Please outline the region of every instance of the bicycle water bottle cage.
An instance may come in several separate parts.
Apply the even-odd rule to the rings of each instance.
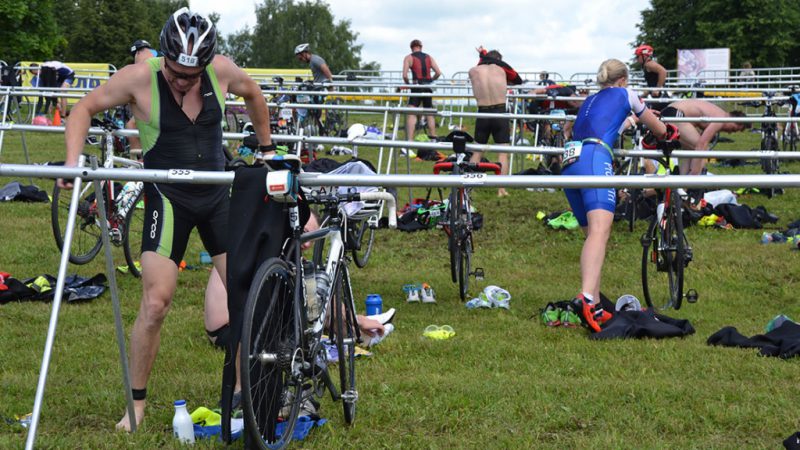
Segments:
[[[457,153],[465,153],[466,149],[466,144],[474,141],[473,137],[468,133],[464,131],[460,130],[455,130],[450,132],[445,139],[445,142],[453,142],[453,151]]]

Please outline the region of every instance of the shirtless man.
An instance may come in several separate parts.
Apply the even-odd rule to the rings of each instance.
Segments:
[[[509,65],[502,61],[502,56],[497,50],[487,51],[482,47],[477,48],[480,55],[479,64],[469,70],[469,77],[471,82],[473,93],[478,105],[478,112],[487,113],[506,113],[506,102],[507,84],[522,84],[521,78]],[[477,118],[475,129],[475,141],[479,144],[487,144],[490,134],[496,145],[508,145],[510,141],[510,128],[508,119],[500,118]],[[508,153],[498,153],[498,156],[502,175],[509,175],[509,160]],[[483,152],[475,152],[471,155],[470,163],[480,163]],[[509,195],[505,188],[500,188],[497,195],[501,197]]]
[[[680,141],[682,149],[707,150],[710,142],[717,132],[739,132],[750,127],[750,123],[738,122],[693,123],[687,122],[675,123],[680,133]],[[733,111],[729,113],[712,103],[702,100],[690,99],[671,103],[661,111],[661,117],[745,117],[744,113],[740,111]],[[700,175],[707,160],[699,158],[694,159],[681,159],[680,164],[680,174]]]

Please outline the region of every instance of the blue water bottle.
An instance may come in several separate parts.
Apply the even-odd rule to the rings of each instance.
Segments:
[[[365,302],[366,308],[366,315],[374,315],[382,313],[382,299],[380,295],[376,294],[368,294]]]

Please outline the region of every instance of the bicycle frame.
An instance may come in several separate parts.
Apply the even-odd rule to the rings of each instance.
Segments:
[[[264,438],[276,441],[268,447],[287,445],[290,441],[301,403],[323,394],[323,388],[328,390],[334,400],[342,399],[346,422],[352,422],[359,393],[355,389],[354,348],[359,335],[347,263],[345,227],[348,219],[341,206],[344,201],[383,200],[390,206],[390,226],[397,226],[394,198],[391,194],[377,192],[316,195],[310,192],[306,197],[307,203],[320,203],[332,213],[322,228],[303,233],[297,196],[297,180],[300,164],[297,155],[269,156],[264,162],[271,168],[282,169],[289,165],[289,174],[275,173],[276,179],[286,180],[290,188],[277,197],[270,192],[271,201],[287,202],[291,235],[284,243],[280,258],[272,258],[263,263],[253,280],[245,314],[241,358],[243,377],[245,420],[250,427],[249,436],[265,448]],[[307,293],[302,244],[315,241],[321,248],[328,245],[324,266],[312,259],[312,270],[321,269],[328,281],[322,292],[318,286]],[[272,267],[286,267],[284,279],[293,278],[293,284],[286,287],[292,291],[277,291],[293,298],[259,297]],[[322,334],[327,325],[338,353],[342,389],[337,389],[331,377]],[[279,330],[274,346],[259,347],[260,331],[271,328]],[[257,306],[263,302],[264,309],[272,305],[289,305],[286,310],[273,316],[265,311],[253,327]],[[255,414],[263,403],[264,407],[276,407],[283,411],[278,416]],[[284,428],[279,438],[271,420],[284,417]],[[271,375],[255,377],[253,385],[250,377],[252,370]],[[260,395],[263,389],[273,389],[268,400]],[[267,186],[272,185],[269,171]],[[284,317],[291,310],[291,318]],[[312,389],[305,388],[308,381]]]

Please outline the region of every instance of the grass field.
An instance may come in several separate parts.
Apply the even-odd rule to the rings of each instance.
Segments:
[[[509,198],[497,199],[494,188],[474,192],[475,204],[484,215],[484,228],[476,233],[473,265],[485,267],[487,277],[477,288],[494,283],[512,292],[511,310],[467,310],[458,299],[455,285],[450,280],[445,233],[435,230],[412,233],[380,230],[369,267],[352,271],[355,295],[361,307],[368,292],[382,295],[385,308],[397,307],[396,331],[375,349],[373,357],[357,362],[360,402],[355,426],[345,426],[340,406],[326,399],[321,412],[330,422],[294,448],[778,448],[783,439],[800,429],[798,370],[800,361],[758,357],[754,350],[717,348],[706,345],[706,338],[727,324],[735,326],[745,335],[759,334],[770,319],[780,313],[800,318],[797,294],[800,290],[799,253],[782,244],[760,245],[761,230],[688,229],[695,258],[687,270],[687,287],[697,289],[701,298],[672,315],[690,320],[698,333],[685,339],[590,342],[584,329],[548,329],[538,320],[538,311],[549,301],[571,298],[580,286],[578,259],[583,237],[578,232],[550,231],[534,218],[536,212],[568,208],[563,194],[512,190]],[[125,407],[109,293],[89,303],[62,305],[37,442],[40,448],[178,448],[171,435],[172,401],[186,398],[190,411],[201,405],[212,407],[218,402],[223,354],[206,343],[202,306],[207,269],[182,272],[176,298],[162,330],[162,346],[148,386],[148,410],[142,429],[134,435],[112,431]],[[31,413],[50,312],[49,303],[13,303],[0,306],[2,365],[0,369],[0,416]],[[59,258],[50,229],[49,205],[5,203],[0,204],[0,269],[21,278],[56,272]],[[613,298],[627,292],[641,297],[639,236],[646,230],[643,221],[632,234],[621,223],[614,226],[604,270],[603,291]],[[739,199],[750,206],[764,205],[781,218],[775,230],[800,217],[797,189],[771,200],[754,194]],[[25,134],[34,162],[64,159],[61,135]],[[126,335],[130,330],[142,291],[138,280],[121,274],[118,278]],[[401,286],[413,282],[429,282],[437,292],[437,305],[405,304]],[[0,448],[22,448],[26,434],[25,428],[0,421]],[[0,163],[24,162],[18,134],[6,133]],[[451,340],[434,342],[421,336],[428,324],[451,324],[458,334]],[[725,148],[748,149],[757,147],[757,134],[740,132]],[[105,269],[100,257],[86,266],[70,266],[70,272],[91,276]],[[758,165],[734,169],[710,168],[717,173],[759,173]],[[197,265],[200,245],[196,238],[184,259]],[[411,162],[415,173],[430,173],[430,162]],[[794,174],[800,172],[800,163],[783,166]],[[35,179],[38,185],[49,190],[53,182]],[[199,448],[222,446],[205,441]],[[362,147],[363,157],[373,153]]]

